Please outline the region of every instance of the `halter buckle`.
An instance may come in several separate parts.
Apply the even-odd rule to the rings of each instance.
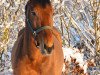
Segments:
[[[35,32],[34,30],[33,35],[35,38],[37,34],[36,35],[36,31]]]

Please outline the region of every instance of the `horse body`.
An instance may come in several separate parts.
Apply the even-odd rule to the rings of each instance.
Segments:
[[[58,40],[57,38],[54,34],[53,38],[54,36],[54,47],[55,47],[51,54],[49,55],[45,55],[47,56],[42,55],[39,49],[37,49],[34,43],[31,43],[29,48],[30,48],[31,53],[29,54],[31,55],[28,55],[27,50],[27,46],[23,46],[26,44],[23,43],[25,35],[24,34],[28,35],[24,32],[26,31],[23,31],[18,37],[17,42],[16,40],[15,44],[13,48],[12,55],[12,66],[14,71],[14,75],[61,75],[62,66],[63,62],[63,57],[62,48],[61,48],[62,46],[59,38]],[[34,41],[32,37],[30,41],[31,41],[35,42]],[[27,39],[24,40],[27,41]],[[24,47],[23,49],[21,48]],[[26,54],[25,52],[26,50]],[[57,33],[58,35],[58,32]]]
[[[33,38],[33,36],[29,28],[26,23],[26,27],[21,30],[18,35],[17,41],[15,42],[12,52],[12,62],[13,74],[16,75],[61,75],[63,63],[63,59],[62,44],[60,35],[58,31],[52,26],[52,30],[49,30],[49,29],[41,31],[36,38],[37,39]],[[36,42],[39,42],[40,45],[45,44],[46,46],[46,50],[49,50],[47,51],[46,52],[50,51],[49,52],[49,53],[42,54],[42,48],[38,48],[38,46],[36,46]],[[44,21],[40,22],[44,24],[46,22]],[[53,44],[54,48],[52,48],[52,46]],[[34,25],[36,24],[33,21]],[[51,26],[52,22],[51,24],[48,22]],[[35,25],[34,29],[36,27]],[[41,43],[42,42],[44,43]],[[43,47],[44,49],[44,46]]]

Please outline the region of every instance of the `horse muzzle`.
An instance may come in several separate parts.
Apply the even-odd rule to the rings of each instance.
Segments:
[[[44,55],[48,55],[52,53],[52,51],[54,48],[54,44],[50,47],[49,47],[44,44],[44,48],[42,50],[41,48],[41,53]]]

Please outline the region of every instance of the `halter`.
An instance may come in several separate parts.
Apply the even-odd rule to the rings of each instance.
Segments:
[[[26,19],[28,27],[29,27],[34,37],[35,38],[39,32],[40,32],[47,29],[52,29],[52,27],[48,26],[38,27],[40,28],[34,29],[32,27],[32,23],[28,16],[28,11],[29,11],[28,9]],[[34,16],[33,17],[34,19]]]

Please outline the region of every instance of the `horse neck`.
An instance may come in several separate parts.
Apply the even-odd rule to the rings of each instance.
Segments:
[[[36,56],[40,54],[37,53],[39,53],[39,49],[38,51],[37,48],[35,44],[35,41],[33,37],[32,33],[28,27],[26,25],[24,35],[24,44],[22,45],[24,45],[23,49],[23,53],[25,53],[29,58],[33,60],[33,59],[37,59]]]

